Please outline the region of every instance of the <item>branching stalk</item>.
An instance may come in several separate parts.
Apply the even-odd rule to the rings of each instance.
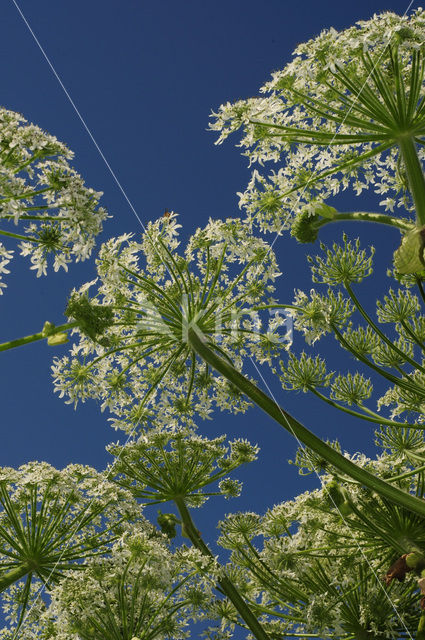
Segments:
[[[26,575],[29,571],[29,566],[24,563],[17,566],[0,576],[0,592],[2,592]]]

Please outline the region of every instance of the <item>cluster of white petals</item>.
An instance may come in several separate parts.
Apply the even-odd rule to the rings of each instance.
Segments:
[[[135,425],[155,424],[170,427],[183,423],[193,426],[193,414],[208,418],[214,406],[235,412],[246,410],[247,404],[241,393],[199,359],[190,343],[190,329],[199,331],[208,346],[240,370],[248,356],[260,363],[271,362],[272,357],[288,347],[290,337],[285,315],[277,312],[273,298],[274,283],[279,273],[274,253],[265,241],[252,235],[246,225],[237,219],[211,220],[204,229],[198,229],[188,242],[184,253],[179,252],[177,215],[171,214],[149,224],[140,241],[125,235],[102,244],[97,261],[98,279],[72,294],[67,313],[71,321],[78,322],[79,341],[72,347],[70,356],[56,359],[53,370],[56,391],[73,404],[90,397],[100,400],[102,409],[107,408],[118,417],[113,420],[114,426],[131,432]],[[91,300],[87,296],[96,289]]]
[[[89,559],[83,572],[70,574],[51,592],[52,602],[39,624],[51,627],[50,636],[56,640],[68,640],[72,638],[90,638],[100,640],[110,637],[118,637],[128,640],[141,637],[158,640],[190,637],[187,627],[190,620],[197,617],[190,600],[195,598],[194,592],[199,591],[201,600],[210,598],[210,588],[206,590],[196,578],[191,559],[186,558],[185,551],[172,554],[163,537],[150,527],[136,526],[114,544],[110,556]]]
[[[79,570],[86,558],[101,553],[108,554],[114,541],[128,529],[131,521],[145,522],[140,506],[130,493],[91,467],[78,464],[70,465],[59,471],[46,462],[30,462],[16,469],[5,467],[0,468],[0,581],[4,599],[2,603],[4,614],[13,627],[26,617],[28,606],[43,585],[50,586],[58,581],[64,572]],[[22,579],[19,585],[13,583]]]
[[[415,524],[415,517],[406,512],[402,515],[390,505],[358,485],[324,473],[321,478],[323,488],[306,492],[289,501],[276,505],[263,516],[251,512],[231,514],[220,524],[221,533],[220,544],[231,551],[235,577],[240,568],[240,588],[245,593],[255,594],[262,614],[262,624],[267,633],[283,636],[316,634],[320,637],[344,638],[371,635],[382,638],[398,637],[406,631],[415,634],[419,612],[419,596],[414,575],[391,585],[391,591],[387,592],[382,578],[396,557],[412,551],[424,538],[417,533],[411,541],[404,533]],[[362,454],[346,457],[381,477],[394,476],[408,472],[411,468],[405,457],[390,452],[371,460]],[[418,485],[412,477],[407,476],[398,483],[404,490],[414,493]]]
[[[90,256],[95,243],[95,238],[102,229],[102,223],[107,217],[106,211],[98,205],[101,193],[86,187],[82,178],[68,163],[74,155],[64,144],[35,125],[29,124],[20,114],[0,108],[0,234],[12,241],[18,239],[20,254],[30,258],[32,268],[39,276],[47,274],[48,258],[51,253],[54,270],[65,269],[72,260],[83,261]],[[14,253],[0,244],[0,278],[9,272],[6,266]],[[4,282],[0,282],[0,292],[6,286]]]
[[[316,38],[301,44],[295,49],[292,60],[283,70],[273,73],[271,80],[259,89],[263,96],[224,104],[212,116],[211,129],[220,133],[218,144],[239,128],[243,130],[239,145],[252,165],[275,164],[276,168],[266,173],[256,167],[245,192],[240,194],[240,206],[245,209],[250,220],[255,220],[263,231],[279,231],[290,227],[295,215],[304,210],[313,214],[321,203],[348,188],[358,195],[367,190],[372,190],[380,197],[380,204],[387,212],[399,207],[412,209],[405,172],[400,161],[397,137],[407,125],[398,111],[396,83],[402,78],[407,102],[412,93],[411,132],[422,142],[425,132],[421,107],[425,92],[423,73],[423,44],[425,32],[425,10],[419,8],[408,17],[385,12],[340,32],[332,28],[321,32]],[[425,160],[424,146],[418,146],[419,159]],[[413,75],[419,84],[414,90],[411,81]]]

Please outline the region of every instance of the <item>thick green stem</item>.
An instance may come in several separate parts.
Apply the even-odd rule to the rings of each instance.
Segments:
[[[344,221],[363,221],[383,224],[395,227],[403,231],[410,231],[413,225],[410,221],[385,214],[368,212],[362,212],[349,212],[337,213],[331,218],[321,218],[317,221],[311,223],[311,227],[314,229],[318,229],[323,226],[330,223]]]
[[[2,592],[10,586],[19,580],[23,577],[29,572],[29,568],[27,564],[21,564],[8,571],[0,576],[0,592]]]
[[[338,470],[385,498],[423,517],[425,516],[425,502],[417,497],[409,494],[391,485],[350,461],[330,446],[325,443],[278,405],[261,390],[246,378],[231,365],[222,359],[207,346],[204,338],[197,334],[192,327],[189,331],[189,339],[192,347],[204,361],[208,363],[276,421],[299,441],[311,449]]]
[[[416,211],[417,220],[417,224],[420,228],[425,225],[425,179],[422,167],[419,160],[414,139],[410,136],[400,137],[398,143],[406,170],[410,189],[413,199]]]
[[[76,321],[72,323],[68,323],[55,327],[49,331],[48,335],[44,331],[13,340],[0,344],[0,351],[4,351],[24,345],[33,342],[44,339],[59,333],[64,332],[79,325]]]
[[[268,636],[246,602],[244,601],[239,592],[230,579],[223,575],[217,582],[234,606],[257,640],[270,640]],[[202,539],[194,524],[189,511],[183,499],[176,498],[175,502],[187,535],[193,544],[203,555],[214,558],[212,553]]]

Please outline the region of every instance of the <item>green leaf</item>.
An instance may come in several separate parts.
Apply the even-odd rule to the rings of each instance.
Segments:
[[[424,258],[424,240],[425,228],[415,228],[408,232],[403,238],[400,247],[394,252],[394,265],[396,270],[401,274],[411,274],[423,271],[425,263]]]

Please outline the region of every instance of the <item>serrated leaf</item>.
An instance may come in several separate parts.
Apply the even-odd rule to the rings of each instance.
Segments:
[[[415,228],[410,231],[403,237],[401,245],[394,253],[394,265],[396,270],[401,274],[411,274],[423,271],[425,263],[424,258],[424,239],[423,237],[424,229],[419,229]]]

